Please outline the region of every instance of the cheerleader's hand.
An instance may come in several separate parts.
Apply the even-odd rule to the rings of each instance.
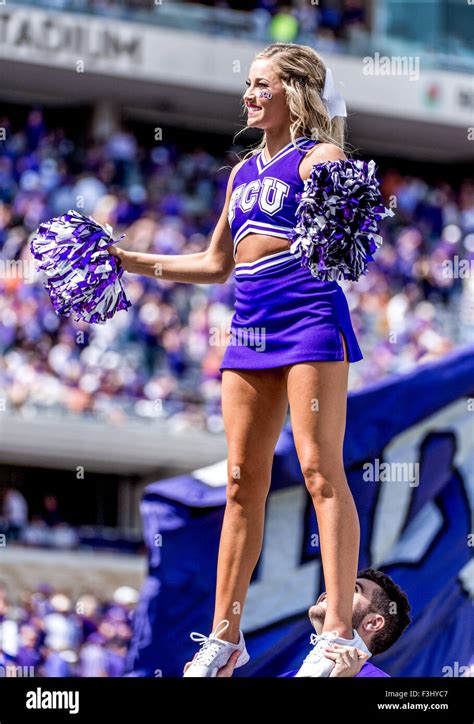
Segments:
[[[370,655],[355,647],[346,646],[337,644],[334,644],[325,648],[324,656],[334,661],[335,665],[329,676],[334,677],[348,678],[356,676],[361,670],[363,665]]]
[[[130,252],[129,252],[118,247],[112,244],[107,248],[109,254],[115,257],[119,260],[121,266],[125,272],[130,271],[129,265],[130,259]]]
[[[121,262],[124,257],[126,253],[123,249],[118,248],[115,244],[112,244],[108,246],[107,250],[110,255],[117,257]]]

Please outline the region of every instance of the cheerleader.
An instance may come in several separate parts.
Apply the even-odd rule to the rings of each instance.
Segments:
[[[230,338],[222,362],[222,409],[228,448],[227,500],[219,548],[214,618],[211,634],[190,634],[200,647],[185,670],[185,677],[213,677],[237,650],[237,668],[249,660],[240,624],[251,576],[260,555],[264,529],[265,505],[269,490],[274,450],[289,408],[294,439],[302,474],[317,516],[327,600],[324,628],[306,658],[297,676],[329,676],[334,663],[323,654],[327,642],[356,647],[371,654],[351,624],[358,561],[360,529],[356,507],[346,479],[343,460],[349,364],[361,360],[363,356],[352,327],[347,301],[335,275],[318,278],[311,264],[303,263],[302,245],[294,247],[298,202],[313,169],[347,160],[344,151],[345,105],[321,57],[312,49],[303,45],[275,43],[256,56],[251,66],[244,99],[248,127],[263,130],[262,143],[233,168],[229,178],[225,204],[206,252],[174,256],[140,253],[109,247],[125,271],[194,284],[224,283],[234,270],[236,286],[235,313],[232,320]]]

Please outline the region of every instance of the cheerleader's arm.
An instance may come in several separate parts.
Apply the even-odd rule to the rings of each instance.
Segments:
[[[233,177],[242,163],[238,163],[232,170],[228,182],[225,202],[219,219],[212,234],[209,246],[205,251],[191,254],[170,255],[154,254],[122,250],[116,246],[109,247],[109,253],[119,258],[125,271],[133,273],[181,283],[205,284],[224,283],[228,278],[234,266],[232,237],[228,221],[228,211],[232,189]]]
[[[302,160],[299,166],[299,174],[303,181],[309,178],[314,164],[339,160],[347,160],[345,153],[337,145],[329,143],[322,143],[320,144],[316,144],[305,156]]]

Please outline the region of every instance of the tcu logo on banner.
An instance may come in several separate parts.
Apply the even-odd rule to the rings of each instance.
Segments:
[[[250,212],[256,203],[261,210],[267,214],[272,215],[282,209],[285,198],[287,197],[290,189],[289,185],[279,179],[271,177],[265,177],[263,180],[257,179],[246,184],[242,184],[234,189],[230,200],[228,216],[229,224],[234,220],[236,208],[240,208],[242,212],[246,213]]]

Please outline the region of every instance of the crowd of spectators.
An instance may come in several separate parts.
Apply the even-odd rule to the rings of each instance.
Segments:
[[[232,276],[225,285],[184,285],[126,274],[125,284],[133,306],[101,326],[78,323],[56,316],[39,276],[32,272],[28,243],[39,223],[73,207],[113,226],[115,236],[126,231],[125,247],[164,254],[183,254],[205,250],[223,204],[228,173],[235,158],[234,152],[219,158],[203,145],[186,151],[177,144],[139,137],[125,127],[103,141],[78,142],[61,127],[48,128],[40,108],[30,111],[27,121],[14,127],[8,117],[0,118],[6,137],[0,150],[0,260],[21,260],[28,275],[0,274],[0,396],[11,410],[49,409],[99,415],[118,422],[127,414],[150,417],[163,416],[203,426],[219,415],[220,385],[219,366],[224,346],[211,343],[216,331],[229,329],[234,293]],[[412,368],[418,363],[441,356],[472,336],[472,321],[461,311],[463,280],[442,271],[447,258],[472,256],[474,244],[474,183],[462,178],[456,188],[446,181],[436,182],[387,168],[380,173],[386,202],[395,205],[395,217],[384,225],[384,242],[368,272],[357,284],[342,283],[350,305],[354,325],[365,359],[351,366],[350,386],[354,389]]]
[[[85,593],[76,598],[45,584],[38,586],[34,591],[24,590],[14,600],[10,600],[6,585],[0,582],[0,677],[118,677],[124,674],[126,653],[132,634],[132,623],[133,611],[138,599],[138,591],[128,586],[122,586],[115,590],[110,600],[102,600],[92,593]]]
[[[339,49],[344,42],[359,34],[368,34],[369,20],[365,0],[321,0],[317,2],[308,2],[308,0],[254,0],[250,3],[243,0],[204,0],[193,4],[241,11],[245,11],[252,16],[254,34],[262,40],[289,42],[308,42],[317,41],[318,47],[326,50]]]
[[[63,518],[57,497],[49,492],[44,495],[41,504],[37,510],[30,511],[30,506],[27,499],[20,490],[13,487],[7,487],[4,491],[0,490],[0,534],[5,535],[5,541],[9,543],[17,543],[31,547],[43,547],[63,549],[73,549],[78,547],[80,542],[78,531]]]
[[[339,49],[353,37],[368,35],[369,21],[366,0],[319,0],[315,2],[303,0],[187,0],[183,2],[171,3],[158,0],[40,0],[45,6],[82,12],[90,12],[98,15],[127,18],[154,18],[158,24],[176,24],[180,27],[189,22],[189,29],[197,29],[214,34],[242,34],[266,42],[304,42],[317,41],[319,48],[326,50]],[[233,18],[231,11],[238,11],[242,16]],[[195,6],[184,12],[181,5]]]

